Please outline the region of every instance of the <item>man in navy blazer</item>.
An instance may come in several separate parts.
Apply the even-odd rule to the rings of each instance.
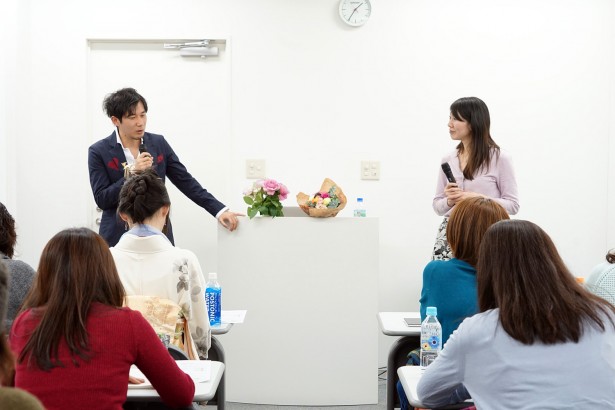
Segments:
[[[116,214],[120,192],[126,177],[133,173],[152,167],[164,181],[167,176],[176,187],[189,198],[218,219],[221,224],[231,231],[237,228],[239,214],[229,211],[227,207],[206,190],[188,171],[163,136],[145,132],[147,117],[147,101],[132,88],[125,88],[108,95],[103,102],[104,109],[117,129],[112,134],[90,146],[88,156],[88,163],[90,182],[96,203],[103,212],[99,233],[108,242],[109,246],[115,246],[126,229],[124,223]],[[173,244],[172,227],[168,221],[166,235]]]

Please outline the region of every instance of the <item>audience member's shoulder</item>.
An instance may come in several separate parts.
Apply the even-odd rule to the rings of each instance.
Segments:
[[[186,249],[175,247],[175,252],[182,257],[186,258],[190,261],[198,261],[198,259],[195,253],[187,249]]]
[[[23,390],[16,388],[4,387],[0,387],[0,408],[4,410],[44,410],[42,403],[33,395]]]
[[[425,266],[424,271],[426,273],[430,273],[449,270],[453,264],[450,260],[432,260]]]
[[[587,277],[586,282],[593,281],[594,281],[603,274],[613,270],[615,270],[615,264],[612,264],[606,261],[595,266]]]
[[[28,274],[33,276],[35,274],[35,270],[28,264],[20,260],[10,259],[6,259],[4,260],[10,272],[16,272],[20,274]]]
[[[24,311],[18,314],[13,323],[11,327],[11,331],[24,328],[24,326],[28,327],[29,326],[33,326],[32,323],[37,323],[38,321],[36,317],[37,315],[32,315],[32,308],[29,308]]]
[[[499,309],[491,309],[486,311],[475,314],[465,319],[462,323],[468,329],[465,331],[482,331],[487,330],[494,327],[498,324],[499,320]]]
[[[151,328],[151,325],[146,318],[140,311],[126,307],[123,307],[121,310],[124,317],[126,326],[131,328],[135,331],[140,332],[145,328]]]

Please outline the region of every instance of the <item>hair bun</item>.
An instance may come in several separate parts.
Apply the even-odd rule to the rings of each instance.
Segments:
[[[147,189],[148,187],[146,181],[140,176],[139,175],[137,182],[136,180],[137,184],[135,185],[134,192],[138,195],[143,195],[147,194]]]

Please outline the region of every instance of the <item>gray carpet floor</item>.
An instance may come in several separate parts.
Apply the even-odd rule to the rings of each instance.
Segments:
[[[226,410],[246,410],[250,409],[259,410],[291,410],[295,409],[312,410],[322,409],[323,410],[382,410],[386,409],[386,371],[382,375],[383,370],[379,370],[378,383],[378,404],[370,405],[348,406],[328,406],[324,407],[314,406],[289,406],[267,405],[262,405],[228,402],[226,404]],[[212,405],[210,406],[199,406],[199,409],[206,410],[213,410],[216,406]]]

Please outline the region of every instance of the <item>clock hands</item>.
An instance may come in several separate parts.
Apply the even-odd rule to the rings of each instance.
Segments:
[[[351,21],[350,20],[353,15],[361,5],[365,4],[363,2],[358,5],[358,6],[354,8],[352,12],[348,18],[347,21]]]

